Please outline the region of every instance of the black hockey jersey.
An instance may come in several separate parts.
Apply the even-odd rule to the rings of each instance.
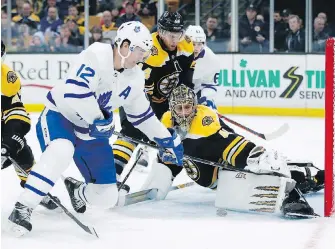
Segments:
[[[145,88],[154,111],[157,117],[160,118],[168,109],[168,99],[173,89],[180,84],[184,84],[193,89],[195,85],[192,83],[195,64],[194,57],[194,48],[192,43],[187,37],[178,43],[176,50],[171,52],[166,49],[163,43],[160,39],[157,32],[152,34],[153,43],[153,47],[151,51],[151,54],[145,62],[140,65],[145,73],[146,80],[145,83]]]

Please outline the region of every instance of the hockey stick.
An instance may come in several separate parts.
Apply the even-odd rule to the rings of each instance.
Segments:
[[[149,200],[153,200],[156,196],[158,190],[155,188],[152,189],[144,190],[137,192],[132,193],[124,196],[124,200],[119,201],[117,205],[118,207],[131,205],[134,204],[141,202],[147,201]],[[184,188],[189,187],[195,185],[195,182],[188,182],[188,183],[172,186],[169,191],[173,191],[175,190]]]
[[[275,172],[263,173],[257,173],[244,169],[238,168],[231,166],[223,165],[223,164],[195,157],[184,154],[184,158],[187,158],[193,161],[209,165],[215,167],[219,167],[222,169],[239,172],[243,172],[250,173],[257,175],[272,175],[282,177],[288,177],[280,173]],[[160,148],[156,145],[151,144],[138,139],[127,136],[121,133],[114,130],[113,134],[119,137],[122,137],[136,143],[145,145],[147,146],[155,149],[159,149]]]
[[[56,199],[49,193],[46,195],[59,207],[63,210],[66,215],[74,221],[86,232],[90,234],[99,238],[97,233],[94,227],[84,225],[81,221],[76,218],[71,212]],[[7,158],[12,162],[12,163],[16,169],[20,171],[24,176],[28,177],[28,175],[14,159],[10,157]]]
[[[265,140],[272,140],[277,138],[281,136],[286,133],[289,129],[289,126],[286,122],[275,131],[270,133],[260,133],[239,123],[225,116],[218,113],[219,118],[221,118],[240,128],[245,130]]]
[[[135,167],[140,158],[143,153],[142,147],[141,149],[140,147],[139,152],[137,158],[134,163],[133,165],[125,177],[121,183],[118,188],[118,191],[120,191],[120,190],[123,186],[128,178]]]

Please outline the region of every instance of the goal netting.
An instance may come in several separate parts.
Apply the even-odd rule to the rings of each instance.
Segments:
[[[335,114],[334,116],[335,108],[335,47],[335,38],[329,38],[326,43],[326,63],[325,72],[326,76],[325,89],[325,204],[325,216],[329,217],[334,215],[334,196],[335,198],[334,183],[335,149],[334,145],[335,135]]]

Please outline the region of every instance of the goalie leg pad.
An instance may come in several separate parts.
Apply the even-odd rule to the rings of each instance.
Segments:
[[[166,195],[167,195],[172,184],[173,179],[172,172],[167,166],[163,164],[158,162],[156,158],[152,165],[151,171],[149,173],[148,177],[146,181],[142,187],[142,191],[143,190],[154,188],[158,189],[156,197],[157,200],[161,200],[165,199]]]
[[[224,171],[220,170],[215,205],[218,208],[240,211],[250,211],[268,213],[281,213],[281,207],[287,193],[291,192],[294,187],[296,182],[292,179],[284,177],[280,177],[268,175],[258,175],[250,173],[230,171]]]

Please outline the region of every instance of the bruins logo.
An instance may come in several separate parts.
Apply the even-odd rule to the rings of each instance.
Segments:
[[[205,116],[202,120],[202,125],[205,126],[209,126],[212,122],[213,124],[214,120],[213,117],[209,116]]]
[[[159,87],[158,89],[161,95],[162,95],[165,97],[169,97],[170,94],[174,88],[178,85],[179,81],[179,72],[175,72],[162,78],[159,83]]]
[[[192,180],[197,181],[200,177],[200,172],[198,167],[195,163],[190,160],[184,159],[183,162],[183,166],[185,169],[187,173],[187,174]]]
[[[156,46],[153,46],[151,49],[151,55],[153,56],[158,55],[158,48],[157,50]]]
[[[191,43],[191,39],[186,35],[185,36],[185,40],[187,43]]]
[[[15,72],[13,71],[9,71],[7,74],[7,79],[8,83],[15,83],[15,82],[17,79],[18,78]]]

